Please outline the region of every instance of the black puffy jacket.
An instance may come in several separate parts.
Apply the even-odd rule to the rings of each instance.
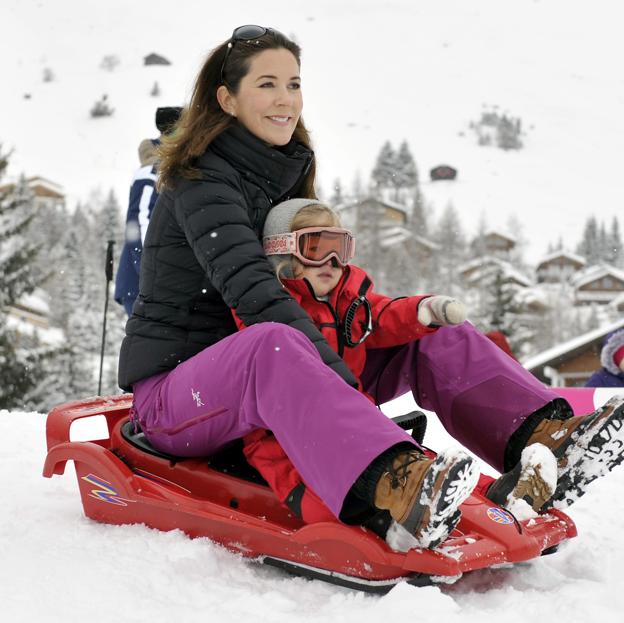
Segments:
[[[293,140],[283,148],[271,148],[240,126],[233,126],[218,137],[198,160],[197,165],[203,177],[199,180],[180,179],[172,190],[166,190],[160,195],[151,217],[143,249],[140,279],[140,292],[127,325],[119,359],[119,386],[130,392],[133,383],[168,370],[237,330],[229,309],[234,309],[246,326],[265,321],[273,321],[287,324],[302,331],[316,346],[324,362],[355,387],[357,382],[345,364],[329,346],[304,311],[280,284],[264,253],[260,240],[266,216],[272,205],[297,194],[298,189],[312,162],[313,153]]]

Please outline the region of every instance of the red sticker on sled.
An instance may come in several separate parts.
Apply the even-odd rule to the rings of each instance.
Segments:
[[[490,507],[487,511],[488,517],[493,521],[499,524],[510,524],[514,523],[514,518],[509,513],[502,509],[497,507]]]

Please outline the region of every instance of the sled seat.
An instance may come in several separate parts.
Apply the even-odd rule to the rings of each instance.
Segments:
[[[258,471],[248,463],[243,453],[243,442],[240,438],[207,459],[208,465],[215,470],[258,484],[267,484]],[[123,439],[135,447],[149,454],[166,460],[172,463],[179,463],[189,459],[187,457],[181,457],[162,452],[153,447],[144,434],[139,425],[129,420],[121,426],[120,431]]]

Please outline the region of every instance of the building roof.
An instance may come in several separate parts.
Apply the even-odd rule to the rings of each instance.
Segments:
[[[486,238],[494,236],[502,238],[517,245],[517,239],[511,235],[495,229],[489,229],[484,233],[484,238]]]
[[[541,259],[537,264],[536,269],[545,264],[559,258],[564,258],[568,259],[572,262],[579,264],[581,266],[586,266],[586,260],[581,256],[565,250],[560,249],[548,254]]]
[[[598,340],[602,340],[605,336],[614,331],[624,327],[624,317],[608,325],[603,326],[552,347],[536,355],[529,358],[522,362],[524,367],[530,371],[543,366],[555,363],[559,364],[574,357],[585,349],[589,345]]]
[[[65,197],[62,186],[41,176],[33,176],[26,179],[26,184],[35,194],[36,197],[42,193],[37,191],[37,189],[45,191],[43,194],[49,197],[56,197],[63,200]],[[17,182],[11,182],[0,186],[0,191],[12,191],[16,188]]]
[[[471,281],[478,280],[487,270],[493,266],[498,267],[502,272],[504,277],[509,280],[512,280],[525,287],[533,285],[530,279],[518,270],[509,262],[498,257],[490,255],[486,255],[474,259],[461,265],[459,269],[460,274],[464,275],[471,272],[471,277],[465,277]]]
[[[596,280],[606,276],[612,276],[624,283],[624,271],[606,264],[597,265],[591,266],[575,276],[572,280],[572,285],[578,289]]]

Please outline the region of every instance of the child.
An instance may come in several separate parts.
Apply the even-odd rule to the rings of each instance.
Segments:
[[[462,324],[466,316],[464,304],[447,296],[416,296],[393,299],[373,292],[371,279],[363,270],[351,264],[355,243],[351,232],[342,228],[337,214],[316,200],[292,199],[272,208],[265,224],[263,241],[265,250],[283,285],[305,310],[328,342],[344,360],[358,379],[364,370],[368,349],[384,348],[406,344],[436,331],[438,326]],[[262,474],[276,494],[294,513],[308,523],[336,520],[320,499],[306,486],[275,438],[269,431],[258,430],[245,437],[245,453],[248,461]],[[498,480],[482,477],[478,489],[495,502],[508,507],[526,496],[535,510],[541,508],[554,492],[556,476],[555,457],[541,445],[542,451],[531,450],[524,455],[522,464]],[[362,521],[361,506],[352,498],[351,503],[352,517],[340,516],[349,523],[363,523],[384,534],[390,524],[389,516],[374,515],[368,523]],[[395,487],[390,480],[387,487]]]
[[[624,387],[624,329],[621,329],[608,335],[601,352],[601,360],[602,368],[594,373],[586,383],[586,387]]]

